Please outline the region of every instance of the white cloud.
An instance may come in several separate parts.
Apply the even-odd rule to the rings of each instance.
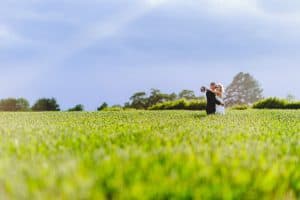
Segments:
[[[255,23],[259,26],[253,31],[253,35],[271,40],[270,39],[274,38],[278,39],[279,35],[283,39],[292,40],[290,39],[299,40],[300,30],[300,3],[293,3],[293,9],[291,9],[291,1],[285,3],[279,0],[202,0],[147,0],[149,4],[158,5],[162,8],[162,12],[168,12],[175,16],[180,18],[180,15],[186,15],[191,18],[203,17],[213,19],[216,21],[223,21],[232,23],[239,22],[239,24],[245,20],[245,28],[247,22]],[[284,6],[285,4],[289,5]]]
[[[221,14],[234,15],[238,13],[255,13],[259,11],[258,6],[256,0],[145,0],[146,4],[150,6],[159,6],[170,7],[181,9],[188,8],[192,10],[201,10],[206,11],[213,12],[216,14]]]
[[[136,2],[128,8],[123,10],[121,13],[113,14],[104,20],[100,19],[98,21],[94,21],[84,24],[79,24],[80,30],[75,36],[66,41],[66,42],[54,47],[57,50],[53,51],[51,49],[51,55],[45,55],[48,56],[52,56],[56,58],[53,62],[55,62],[55,65],[59,66],[61,62],[70,57],[74,54],[100,41],[114,36],[120,33],[126,27],[133,22],[146,14],[156,7],[158,7],[167,0],[147,0],[144,2]],[[55,52],[55,56],[53,56],[53,52]]]
[[[166,3],[171,2],[168,0],[146,0],[146,2],[145,0],[146,4],[150,6],[150,7],[154,7],[159,6]]]
[[[209,9],[210,9],[215,12],[221,14],[233,15],[238,14],[258,14],[261,12],[260,11],[255,0],[208,0],[210,1],[206,0],[202,2],[204,2],[207,4],[208,4]]]
[[[217,16],[227,17],[234,16],[249,16],[266,19],[268,20],[272,19],[277,20],[296,21],[300,21],[300,3],[294,3],[293,9],[287,9],[283,7],[284,3],[273,0],[268,0],[264,1],[258,0],[144,0],[149,5],[155,6],[159,5],[160,6],[176,8],[180,10],[184,9],[188,9],[191,11],[197,10],[201,12],[211,13]],[[277,12],[274,12],[271,8],[276,7]],[[291,2],[287,3],[286,7],[290,7]],[[278,11],[282,10],[282,12]]]
[[[18,35],[15,31],[11,29],[6,26],[2,25],[0,25],[0,48],[5,47],[10,47],[18,45],[23,43],[26,42],[25,39]]]

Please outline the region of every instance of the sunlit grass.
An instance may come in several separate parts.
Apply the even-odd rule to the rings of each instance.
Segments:
[[[294,199],[300,198],[300,111],[248,111],[232,111],[226,116],[214,116],[206,117],[203,112],[169,111],[145,112],[132,111],[128,112],[70,113],[0,113],[0,198],[37,199],[199,199]]]

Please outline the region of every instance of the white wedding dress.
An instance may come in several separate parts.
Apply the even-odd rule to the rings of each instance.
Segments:
[[[216,105],[216,114],[223,115],[225,115],[226,111],[225,113],[225,106],[220,105]],[[222,103],[223,105],[224,103],[224,102],[223,98],[216,96],[216,99]]]

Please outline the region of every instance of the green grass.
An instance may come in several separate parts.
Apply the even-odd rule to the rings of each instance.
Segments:
[[[169,111],[140,112],[138,111],[122,112],[76,113],[0,113],[0,199],[300,199],[300,111],[248,111],[230,111],[227,116],[214,116],[206,117],[203,112]]]

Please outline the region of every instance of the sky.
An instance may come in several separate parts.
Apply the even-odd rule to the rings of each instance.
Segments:
[[[158,88],[165,92],[178,92],[184,89],[191,89],[200,95],[199,88],[203,85],[208,85],[211,81],[220,82],[227,86],[238,72],[247,72],[253,75],[260,83],[264,90],[264,97],[274,96],[283,97],[290,93],[300,99],[300,0],[133,0],[1,0],[0,12],[0,98],[15,97],[25,97],[32,103],[40,97],[55,97],[63,110],[78,104],[84,104],[87,110],[95,110],[103,101],[111,104],[124,104],[135,91],[148,91],[152,88]]]

